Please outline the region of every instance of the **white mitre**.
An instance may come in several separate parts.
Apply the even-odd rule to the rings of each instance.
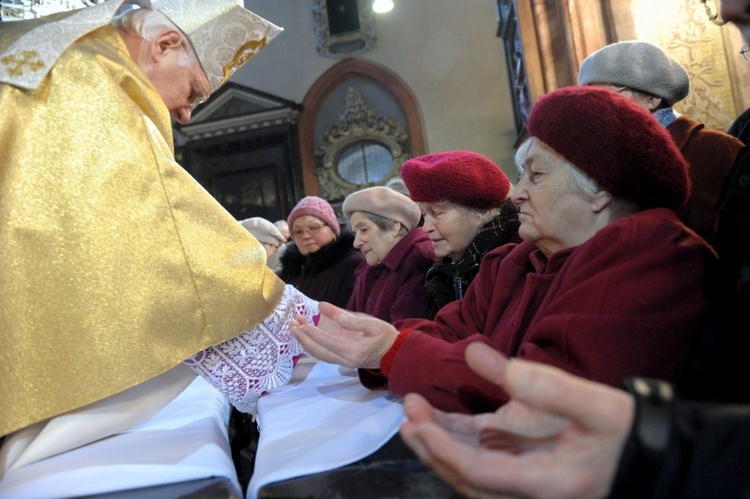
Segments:
[[[0,82],[31,90],[36,89],[65,50],[79,38],[109,23],[123,5],[132,5],[144,8],[153,8],[162,12],[187,36],[209,80],[212,92],[224,83],[241,66],[259,52],[262,48],[283,30],[279,27],[244,8],[241,0],[157,0],[153,3],[149,0],[112,0],[62,15],[50,16],[51,21],[37,20],[38,26],[28,31],[11,44],[0,56]]]

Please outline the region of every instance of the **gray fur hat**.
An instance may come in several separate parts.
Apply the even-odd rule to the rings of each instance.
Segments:
[[[623,41],[608,45],[588,56],[581,64],[578,80],[579,85],[598,84],[611,84],[617,86],[623,86],[662,98],[670,106],[688,96],[690,85],[688,74],[681,64],[656,45],[642,41]]]

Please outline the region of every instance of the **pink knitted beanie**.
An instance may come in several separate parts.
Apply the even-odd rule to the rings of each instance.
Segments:
[[[321,220],[330,227],[337,237],[340,233],[340,228],[337,218],[331,205],[325,199],[315,196],[307,196],[300,200],[289,215],[287,222],[291,230],[295,220],[301,216],[313,216]]]

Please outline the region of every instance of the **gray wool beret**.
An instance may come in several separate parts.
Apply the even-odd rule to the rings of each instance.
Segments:
[[[690,86],[688,74],[681,64],[656,45],[641,41],[623,41],[608,45],[588,56],[581,64],[578,80],[579,85],[598,84],[611,84],[617,86],[623,86],[662,98],[670,105],[680,101],[688,95]]]

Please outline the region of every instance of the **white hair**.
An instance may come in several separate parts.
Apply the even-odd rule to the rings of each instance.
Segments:
[[[501,211],[499,207],[486,208],[484,209],[463,205],[447,199],[443,199],[434,203],[453,208],[463,212],[467,218],[476,218],[480,221],[480,225],[483,226],[499,215]],[[424,215],[423,203],[417,202],[417,204]]]
[[[596,181],[542,141],[536,137],[530,137],[524,141],[518,149],[515,156],[515,163],[520,176],[525,172],[524,161],[528,154],[530,147],[535,144],[537,145],[537,155],[543,157],[547,163],[555,167],[566,167],[567,176],[568,181],[574,186],[581,190],[586,195],[592,197],[604,190]]]
[[[192,63],[190,53],[192,50],[186,36],[180,29],[161,12],[157,10],[142,8],[127,10],[127,11],[113,18],[110,24],[114,27],[121,28],[125,30],[139,35],[145,40],[150,42],[167,30],[177,30],[183,38],[184,53],[180,57],[178,64],[184,67]]]

